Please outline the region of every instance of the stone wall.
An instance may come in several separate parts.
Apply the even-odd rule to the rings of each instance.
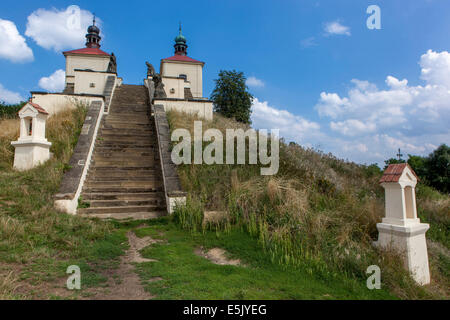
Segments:
[[[104,99],[103,95],[98,95],[66,94],[58,93],[36,92],[31,92],[33,102],[39,105],[43,108],[48,112],[50,116],[62,111],[68,110],[76,108],[77,104],[81,103],[89,106],[94,101],[102,100],[102,104]]]
[[[172,214],[177,204],[185,204],[187,192],[183,192],[177,171],[176,166],[172,161],[171,157],[171,153],[169,149],[170,143],[170,131],[169,126],[164,108],[162,105],[154,105],[153,107],[156,131],[163,179],[168,214]]]
[[[84,124],[72,156],[69,163],[70,168],[64,175],[58,192],[55,196],[55,207],[63,212],[71,214],[76,214],[78,203],[78,199],[81,193],[84,181],[86,177],[89,168],[97,134],[103,114],[104,106],[103,100],[98,100],[92,102],[88,110]]]
[[[210,121],[213,119],[213,105],[212,101],[206,100],[195,100],[173,99],[155,99],[154,104],[162,105],[165,111],[175,110],[178,111],[196,115],[200,118]]]

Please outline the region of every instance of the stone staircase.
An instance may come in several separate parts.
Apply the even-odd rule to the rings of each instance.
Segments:
[[[83,201],[90,204],[89,208],[78,209],[79,214],[92,217],[122,219],[146,219],[159,217],[166,214],[164,190],[153,118],[150,114],[150,108],[148,98],[148,92],[145,86],[133,85],[123,85],[115,89],[109,114],[105,116],[99,131],[88,175],[84,184],[81,197]]]

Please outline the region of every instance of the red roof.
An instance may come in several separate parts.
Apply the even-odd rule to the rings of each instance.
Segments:
[[[43,108],[37,104],[30,101],[28,101],[28,103],[18,111],[20,112],[25,108],[27,104],[29,104],[35,108],[39,113],[47,114],[48,116],[48,112]]]
[[[161,60],[178,61],[185,62],[200,63],[204,64],[204,62],[193,59],[187,56],[177,54],[175,55]]]
[[[379,182],[379,183],[388,182],[398,182],[405,168],[408,167],[417,179],[418,181],[419,179],[416,174],[410,166],[406,163],[402,163],[400,164],[391,164],[388,166]]]
[[[79,49],[68,51],[63,52],[64,55],[69,54],[80,54],[95,55],[106,56],[110,56],[109,54],[97,48],[83,48]]]

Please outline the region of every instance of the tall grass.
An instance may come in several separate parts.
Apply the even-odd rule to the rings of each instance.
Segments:
[[[31,278],[38,282],[41,277],[53,277],[64,276],[65,268],[60,266],[68,263],[72,259],[76,259],[78,264],[92,256],[99,241],[107,239],[114,228],[112,224],[101,221],[94,221],[60,213],[55,210],[53,204],[53,196],[57,193],[63,174],[77,141],[87,110],[85,106],[80,105],[74,110],[64,111],[53,116],[48,119],[46,137],[52,144],[51,150],[53,157],[45,163],[28,171],[18,172],[12,168],[13,164],[14,150],[10,143],[17,138],[17,133],[13,133],[8,137],[0,136],[0,267],[5,265],[17,266],[12,269],[14,274],[0,283],[0,298],[10,298],[14,293],[14,280],[19,276],[18,272],[24,272],[20,278]],[[117,248],[121,247],[119,242]]]
[[[381,267],[383,274],[383,283],[401,298],[439,297],[432,291],[419,288],[403,268],[399,256],[392,252],[379,251],[372,245],[378,234],[376,225],[384,215],[384,190],[377,184],[381,173],[373,168],[338,159],[332,155],[311,149],[304,149],[300,145],[280,143],[280,169],[277,175],[272,177],[260,176],[258,165],[180,165],[178,170],[182,185],[190,195],[189,206],[177,209],[176,215],[183,215],[181,222],[184,228],[199,229],[199,208],[226,211],[225,222],[212,224],[203,224],[202,227],[224,232],[231,227],[241,228],[260,240],[261,246],[274,262],[287,267],[298,267],[325,278],[343,275],[365,281],[367,267],[375,264]],[[442,196],[442,204],[419,192],[418,205],[425,210],[434,230],[439,220],[447,230],[440,236],[448,239],[448,206],[444,210],[443,205],[448,204],[448,196]],[[195,117],[170,111],[168,118],[171,129],[180,128],[192,129]],[[216,114],[214,122],[204,122],[204,127],[212,127],[223,131],[237,124]],[[448,287],[438,293],[448,297]],[[440,288],[446,285],[437,283]]]

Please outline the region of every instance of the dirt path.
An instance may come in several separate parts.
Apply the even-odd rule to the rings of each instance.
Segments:
[[[87,298],[90,300],[146,300],[154,298],[154,296],[144,290],[139,277],[134,270],[135,268],[131,263],[138,263],[155,261],[157,260],[143,258],[138,251],[140,250],[156,242],[156,241],[149,237],[139,238],[131,230],[127,234],[130,247],[127,251],[125,255],[121,257],[121,262],[119,268],[113,272],[113,276],[119,279],[117,281],[111,276],[108,283],[109,285],[106,292],[99,292],[94,296]]]

